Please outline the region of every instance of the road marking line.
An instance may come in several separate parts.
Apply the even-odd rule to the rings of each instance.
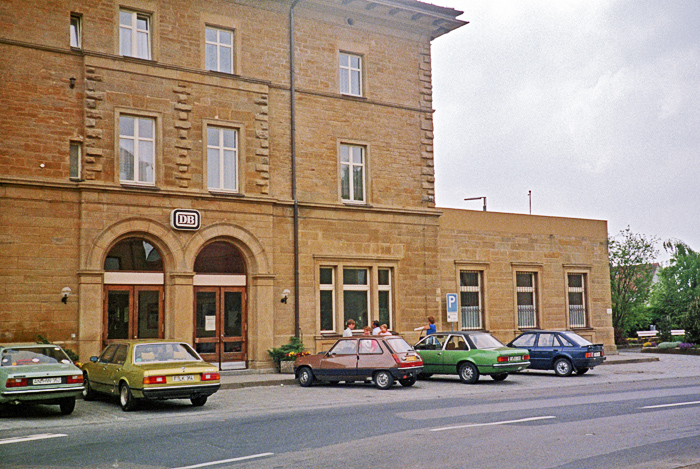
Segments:
[[[557,418],[554,416],[544,416],[538,417],[527,418],[515,420],[495,422],[474,424],[469,424],[446,427],[432,429],[429,431],[434,432],[457,429],[476,427],[501,425],[514,423],[518,423]]]
[[[274,453],[262,453],[259,454],[230,459],[215,461],[193,465],[176,468],[173,469],[192,469],[210,466],[242,461],[274,455]]]
[[[693,401],[695,402],[676,403],[672,404],[656,405],[652,405],[648,406],[640,407],[640,409],[652,409],[659,408],[672,407],[690,405],[695,405],[700,404],[700,401]]]
[[[63,434],[35,434],[37,435],[32,435],[24,437],[19,437],[3,439],[0,440],[0,445],[17,443],[31,441],[46,439],[62,437],[66,437],[69,435]]]

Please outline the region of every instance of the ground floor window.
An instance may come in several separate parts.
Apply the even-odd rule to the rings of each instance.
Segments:
[[[518,328],[532,328],[537,327],[537,298],[536,294],[537,274],[533,272],[516,272],[516,292],[517,302],[518,324]]]
[[[483,304],[482,294],[483,272],[479,271],[466,271],[460,271],[460,296],[461,318],[461,327],[463,330],[482,329],[482,302]]]
[[[569,323],[572,328],[579,327],[586,327],[587,324],[586,319],[587,315],[586,306],[586,275],[582,273],[570,273],[567,275],[568,293],[568,301]]]

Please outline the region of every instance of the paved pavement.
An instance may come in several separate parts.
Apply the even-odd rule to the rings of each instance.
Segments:
[[[296,383],[293,374],[288,374],[278,373],[274,370],[225,370],[221,372],[221,389],[236,389],[253,387],[283,385],[292,384]],[[633,364],[655,362],[659,362],[659,356],[651,354],[643,354],[636,352],[622,352],[615,355],[608,355],[606,360],[603,365],[612,365]]]

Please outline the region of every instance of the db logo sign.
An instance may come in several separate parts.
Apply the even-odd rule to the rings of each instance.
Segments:
[[[178,230],[198,230],[201,225],[201,214],[196,210],[176,209],[171,212],[171,227]]]

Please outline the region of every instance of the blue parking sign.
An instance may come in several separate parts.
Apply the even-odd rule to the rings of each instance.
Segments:
[[[447,320],[449,322],[458,322],[458,315],[459,309],[458,298],[457,294],[453,293],[447,293],[446,296]]]

